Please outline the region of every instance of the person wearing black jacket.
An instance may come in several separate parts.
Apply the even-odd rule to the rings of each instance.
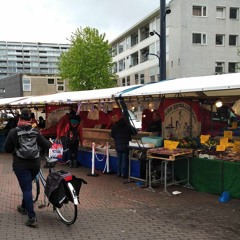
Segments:
[[[12,164],[13,170],[16,176],[23,194],[22,204],[17,207],[17,211],[24,215],[28,215],[28,219],[25,224],[26,226],[35,227],[37,226],[36,214],[34,210],[32,195],[32,181],[38,173],[40,169],[40,159],[39,157],[32,159],[21,158],[16,155],[15,149],[19,147],[18,137],[17,132],[18,134],[19,129],[24,130],[29,130],[32,128],[31,121],[31,111],[26,108],[22,109],[17,128],[12,128],[8,134],[4,144],[5,152],[12,153],[13,157],[13,162]],[[52,146],[51,142],[47,140],[44,136],[39,133],[37,136],[37,143],[38,147],[48,149]],[[36,128],[34,131],[38,131]]]
[[[115,148],[117,153],[117,176],[120,177],[127,178],[128,174],[129,160],[129,141],[131,141],[132,137],[131,138],[132,132],[131,134],[132,130],[131,127],[124,117],[121,117],[115,124],[112,128],[111,132],[111,136],[114,140],[115,144]]]

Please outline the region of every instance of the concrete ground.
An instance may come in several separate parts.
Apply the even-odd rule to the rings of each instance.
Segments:
[[[30,228],[25,226],[24,223],[27,217],[20,214],[16,211],[16,206],[21,202],[21,195],[16,178],[12,170],[12,158],[10,154],[1,153],[0,159],[0,240],[13,239],[24,240],[37,239],[45,240],[66,239],[121,240],[129,239],[134,240],[157,240],[166,239],[176,240],[197,239],[201,240],[210,239],[222,239],[235,240],[240,239],[240,201],[237,199],[232,199],[226,203],[218,203],[219,196],[206,193],[203,193],[177,186],[172,186],[168,188],[169,192],[180,191],[181,194],[174,196],[169,196],[163,193],[163,186],[161,185],[153,191],[148,191],[148,188],[141,188],[134,182],[126,183],[126,179],[119,178],[115,175],[110,175],[99,173],[98,177],[87,176],[90,170],[81,166],[76,169],[69,169],[67,166],[58,164],[56,168],[61,169],[69,170],[75,175],[83,178],[89,183],[82,187],[80,195],[79,215],[74,225],[68,226],[64,225],[50,206],[43,209],[38,208],[42,201],[42,196],[35,205],[39,224],[38,228]]]

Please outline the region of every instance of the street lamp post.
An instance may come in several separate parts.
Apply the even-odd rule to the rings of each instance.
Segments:
[[[159,51],[160,51],[159,55],[151,53],[148,54],[150,55],[155,55],[159,60],[159,80],[166,80],[166,20],[165,22],[166,14],[171,14],[171,10],[169,9],[166,10],[166,5],[165,0],[160,0],[160,34],[154,30],[148,34],[150,34],[152,37],[155,33],[159,38]]]

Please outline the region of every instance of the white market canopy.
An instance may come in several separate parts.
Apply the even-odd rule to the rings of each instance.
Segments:
[[[0,106],[4,106],[8,105],[13,104],[18,101],[28,98],[29,97],[13,97],[11,98],[0,98]]]
[[[240,73],[233,73],[229,74],[217,75],[194,77],[182,78],[171,80],[167,80],[159,82],[146,84],[134,89],[130,91],[124,91],[120,93],[115,94],[115,98],[121,97],[126,98],[146,96],[150,96],[154,97],[154,95],[168,97],[180,97],[204,99],[213,98],[227,97],[232,98],[233,101],[240,98]]]
[[[21,100],[10,103],[8,104],[13,106],[20,105],[35,105],[54,104],[58,104],[62,103],[66,104],[90,101],[97,101],[112,100],[113,95],[117,94],[117,93],[130,88],[132,88],[135,86],[126,86],[122,87],[110,88],[103,89],[89,90],[81,91],[63,92],[54,94],[38,96],[29,97]]]

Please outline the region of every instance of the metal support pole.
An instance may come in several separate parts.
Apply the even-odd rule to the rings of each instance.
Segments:
[[[160,53],[161,57],[160,58],[159,71],[160,77],[160,81],[166,80],[166,23],[165,19],[166,15],[166,0],[160,0],[160,36],[161,36],[159,40],[160,44]]]

